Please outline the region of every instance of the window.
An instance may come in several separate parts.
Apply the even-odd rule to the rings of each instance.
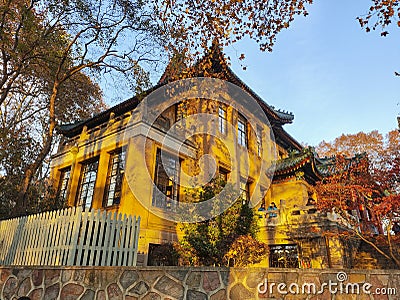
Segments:
[[[230,173],[226,170],[222,168],[219,168],[218,173],[216,178],[218,179],[218,183],[222,185],[223,186],[225,186],[228,181],[228,173]]]
[[[226,134],[227,132],[227,112],[225,107],[220,106],[219,109],[219,118],[218,116],[219,124],[219,130],[222,134]]]
[[[103,206],[108,207],[113,205],[117,205],[120,203],[121,195],[121,190],[123,178],[125,167],[125,151],[120,150],[117,151],[111,154],[108,171],[106,182],[105,195]]]
[[[68,168],[61,170],[61,174],[60,181],[58,189],[58,200],[63,203],[67,202],[67,198],[68,184],[71,172],[71,168],[69,166]]]
[[[262,129],[258,127],[257,128],[257,153],[259,157],[261,157],[262,151]]]
[[[269,246],[270,250],[269,261],[269,267],[282,268],[298,268],[299,266],[298,253],[298,249],[297,245],[293,244],[294,245],[273,245]]]
[[[187,117],[187,106],[186,102],[178,102],[180,103],[176,104],[176,116],[175,121],[177,122]]]
[[[161,115],[159,116],[158,116],[154,123],[155,126],[157,127],[157,126],[163,130],[167,131],[169,130],[171,126],[170,125],[170,120],[167,118]]]
[[[150,266],[178,266],[178,259],[174,248],[172,243],[154,244],[150,243],[149,245],[148,258],[147,265]]]
[[[242,181],[240,183],[240,193],[243,199],[243,203],[248,203],[250,199],[249,187],[249,183]]]
[[[241,115],[239,113],[238,124],[238,144],[242,146],[247,147],[247,122],[245,118]]]
[[[225,182],[225,184],[228,180],[228,171],[225,170],[221,168],[219,168],[218,177],[220,180]]]
[[[163,151],[163,155],[161,157],[161,150],[158,148],[156,156],[156,161],[154,181],[155,185],[153,190],[153,194],[152,205],[160,208],[167,209],[172,209],[174,205],[173,200],[178,202],[179,194],[179,174],[180,166],[178,158],[167,153]]]
[[[80,179],[78,190],[79,191],[76,203],[77,206],[83,206],[86,208],[91,208],[93,197],[96,180],[98,167],[98,157],[97,159],[86,162],[82,164],[81,178]]]

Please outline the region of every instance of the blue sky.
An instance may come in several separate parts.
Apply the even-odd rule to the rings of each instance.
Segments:
[[[383,134],[397,127],[396,117],[400,112],[400,78],[394,75],[395,70],[400,72],[400,29],[394,24],[389,28],[390,34],[386,37],[380,37],[380,31],[364,32],[355,18],[364,14],[369,8],[371,1],[361,0],[314,0],[314,4],[309,7],[308,17],[297,16],[291,26],[277,35],[277,40],[272,53],[259,51],[259,47],[254,41],[244,40],[224,49],[225,53],[231,57],[232,68],[237,75],[269,104],[294,113],[295,117],[293,124],[285,125],[285,129],[300,142],[310,145],[316,145],[323,140],[332,141],[343,133],[350,134],[362,131],[367,132],[378,129]],[[108,85],[103,83],[106,100],[111,106],[117,104],[111,99],[116,96],[120,101],[131,96],[129,91],[110,82]],[[156,82],[164,70],[160,67],[159,74],[152,73],[152,81]],[[246,58],[244,62],[237,60],[241,53],[245,53]],[[242,70],[240,63],[246,64],[247,70]]]
[[[385,38],[380,36],[380,32],[364,33],[355,17],[362,15],[368,10],[370,1],[360,0],[317,0],[309,8],[310,14],[306,17],[298,16],[290,28],[279,34],[272,53],[260,52],[256,43],[248,40],[230,46],[224,50],[232,58],[232,70],[270,105],[293,112],[295,116],[294,124],[284,126],[288,132],[299,141],[313,146],[323,140],[330,141],[344,133],[368,132],[375,129],[384,134],[397,127],[396,117],[400,112],[400,77],[394,76],[394,71],[400,71],[400,30],[394,25],[390,27],[390,34]],[[237,58],[242,52],[247,56],[244,63],[248,70],[242,71]]]

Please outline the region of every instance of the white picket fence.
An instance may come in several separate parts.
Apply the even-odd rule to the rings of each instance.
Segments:
[[[0,223],[0,265],[51,266],[136,266],[140,222],[139,218],[99,210],[83,211],[80,206],[66,209],[54,211],[2,221]]]

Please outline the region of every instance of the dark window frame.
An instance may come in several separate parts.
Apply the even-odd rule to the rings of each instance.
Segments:
[[[178,266],[178,259],[176,254],[172,253],[168,250],[173,247],[171,243],[165,243],[161,244],[149,243],[149,247],[147,259],[147,266]]]
[[[262,154],[262,128],[261,128],[257,126],[256,138],[257,142],[257,154],[260,158]]]
[[[270,252],[269,257],[269,267],[274,268],[299,268],[299,246],[296,244],[280,244],[278,245],[269,245]]]
[[[218,128],[220,133],[226,135],[227,133],[227,108],[224,106],[220,105],[218,109]]]
[[[69,186],[68,184],[71,176],[71,166],[59,170],[61,171],[60,172],[60,179],[57,191],[57,198],[61,203],[61,200],[64,204],[68,199],[67,198],[68,194],[68,190]]]
[[[225,169],[220,167],[218,170],[218,177],[219,179],[224,181],[226,183],[228,180],[229,171],[228,171]]]
[[[240,182],[240,195],[241,195],[243,199],[243,203],[248,203],[250,200],[250,183],[242,180]]]
[[[111,207],[117,205],[119,205],[121,200],[122,184],[124,176],[125,170],[126,151],[122,148],[120,148],[110,153],[109,164],[107,173],[105,189],[103,203],[103,207]]]
[[[247,148],[248,146],[248,125],[247,120],[244,116],[239,113],[238,116],[237,134],[238,134],[237,140],[239,145]]]
[[[160,208],[166,210],[172,210],[175,208],[173,203],[176,201],[175,203],[179,201],[179,196],[180,188],[179,184],[180,180],[180,173],[181,159],[175,155],[169,153],[158,148],[157,148],[156,152],[156,156],[153,179],[154,185],[152,199],[152,206]],[[173,164],[172,169],[173,167],[174,176],[173,180],[170,179],[162,164],[162,160],[161,155],[162,152],[164,152],[163,156]]]
[[[99,160],[99,156],[94,158],[90,159],[80,163],[81,165],[81,172],[78,187],[78,192],[76,198],[76,206],[82,206],[85,208],[91,209],[93,202],[93,198],[96,186],[98,172]],[[87,180],[87,174],[91,177]],[[90,198],[90,203],[88,202],[88,198]],[[85,193],[84,197],[81,196]],[[91,192],[89,195],[89,190]]]

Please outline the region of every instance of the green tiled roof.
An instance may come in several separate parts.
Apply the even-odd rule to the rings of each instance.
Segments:
[[[302,151],[301,153],[295,154],[283,159],[278,160],[276,163],[275,168],[275,172],[278,173],[285,173],[285,171],[290,171],[290,170],[299,168],[301,164],[307,161],[312,157],[308,151]]]
[[[275,176],[283,178],[293,175],[296,171],[301,169],[306,172],[313,177],[322,179],[324,177],[330,176],[336,172],[336,156],[321,158],[319,158],[312,147],[307,147],[309,148],[305,148],[300,152],[293,152],[286,158],[278,160],[275,165]],[[358,163],[361,158],[365,157],[365,154],[360,154],[350,158],[346,158],[348,169],[353,163]]]

